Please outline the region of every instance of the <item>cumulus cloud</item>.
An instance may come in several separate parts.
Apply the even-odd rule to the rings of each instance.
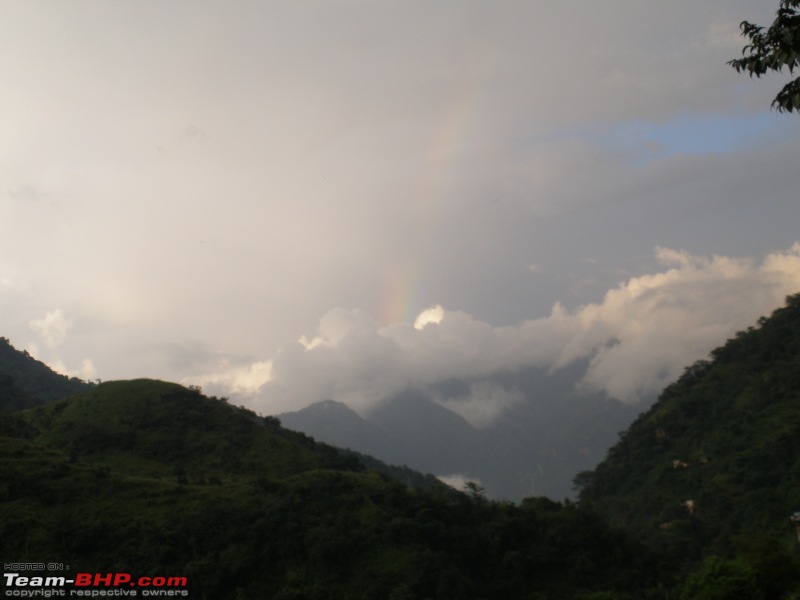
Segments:
[[[35,332],[43,343],[49,348],[55,348],[61,345],[66,338],[69,331],[74,325],[73,319],[66,318],[60,308],[49,312],[42,318],[31,320],[29,323],[30,328]]]
[[[88,358],[84,358],[77,369],[69,369],[62,359],[57,359],[49,361],[49,366],[55,371],[69,377],[75,377],[84,380],[91,380],[96,378],[97,372],[92,360]]]
[[[186,377],[182,383],[200,385],[210,394],[223,393],[230,393],[242,397],[249,397],[270,380],[272,365],[271,361],[258,361],[242,364],[232,364],[228,359],[223,359],[214,372],[200,376]]]
[[[417,317],[414,323],[414,328],[418,330],[422,329],[429,324],[439,324],[444,316],[444,309],[438,305],[433,307],[423,310]]]
[[[759,266],[751,260],[718,256],[708,259],[666,249],[657,249],[657,256],[663,264],[673,266],[665,272],[636,278],[607,293],[602,304],[584,307],[575,315],[599,325],[608,333],[602,343],[594,348],[589,369],[583,383],[587,387],[604,391],[609,395],[627,402],[634,402],[644,394],[660,390],[680,373],[685,366],[702,357],[736,331],[753,324],[758,317],[769,313],[780,305],[786,296],[800,290],[800,245],[795,244],[788,252],[769,255]]]
[[[590,364],[579,387],[586,390],[598,390],[625,402],[634,403],[646,395],[657,392],[681,373],[683,369],[734,334],[781,305],[785,297],[800,290],[800,242],[786,251],[772,254],[759,263],[751,259],[722,256],[703,257],[668,248],[656,248],[655,254],[662,267],[659,272],[630,278],[605,294],[601,302],[587,304],[571,311],[556,303],[549,316],[499,328],[465,313],[436,306],[422,312],[413,326],[408,324],[381,325],[362,311],[335,309],[324,315],[311,341],[305,338],[284,348],[271,360],[249,374],[250,391],[259,386],[252,403],[264,413],[275,413],[294,410],[325,399],[339,400],[364,414],[391,395],[409,389],[428,390],[439,404],[457,413],[477,427],[484,427],[510,406],[525,400],[516,391],[504,389],[488,381],[491,375],[527,367],[562,368],[582,358]],[[436,391],[436,385],[455,380],[469,381],[468,393],[451,398]]]

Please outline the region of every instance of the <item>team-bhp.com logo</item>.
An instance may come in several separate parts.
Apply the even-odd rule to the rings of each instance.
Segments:
[[[5,585],[5,596],[23,598],[82,597],[189,597],[186,577],[145,576],[135,577],[127,572],[99,573],[79,572],[68,578],[64,576],[22,574],[18,572],[5,572],[3,576]]]

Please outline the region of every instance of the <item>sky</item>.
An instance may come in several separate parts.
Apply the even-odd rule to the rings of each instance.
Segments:
[[[194,384],[270,415],[332,397],[365,411],[387,393],[527,366],[556,369],[580,358],[591,364],[581,385],[631,403],[661,388],[690,364],[800,291],[800,203],[797,196],[800,119],[769,109],[788,73],[752,80],[725,64],[741,54],[740,20],[771,24],[778,3],[760,0],[551,2],[297,0],[264,2],[21,0],[0,5],[0,335],[63,373],[94,380],[152,377]],[[500,411],[508,399],[480,386],[473,404]]]

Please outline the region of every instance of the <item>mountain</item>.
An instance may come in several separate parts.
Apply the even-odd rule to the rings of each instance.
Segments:
[[[343,403],[327,400],[315,404],[297,412],[280,414],[278,417],[283,425],[289,429],[301,431],[317,439],[341,448],[356,449],[374,456],[379,456],[388,463],[403,464],[396,447],[396,442],[391,434],[368,422]]]
[[[528,369],[512,373],[500,373],[489,379],[452,381],[426,392],[408,391],[386,399],[363,417],[339,402],[323,401],[296,412],[278,415],[286,427],[307,433],[316,439],[369,454],[395,464],[404,464],[414,469],[444,477],[453,476],[480,481],[492,497],[519,501],[528,496],[543,495],[555,499],[573,497],[573,479],[576,474],[596,465],[621,431],[634,419],[642,407],[632,407],[596,394],[578,393],[575,388],[586,368],[586,364],[578,364],[552,373],[539,369]],[[518,398],[493,420],[480,426],[473,425],[456,412],[471,399],[474,389],[505,390]]]
[[[740,548],[742,539],[765,535],[795,551],[795,528],[789,518],[800,510],[800,294],[787,298],[787,304],[711,353],[710,360],[702,360],[687,368],[682,377],[663,391],[657,402],[634,422],[595,470],[580,474],[576,481],[581,485],[580,503],[592,507],[645,542],[670,550],[675,555],[698,558],[712,553],[732,557]]]
[[[263,417],[175,384],[149,380],[101,383],[87,392],[23,412],[0,412],[0,553],[11,561],[34,564],[46,556],[70,565],[71,572],[116,572],[151,577],[186,577],[174,594],[189,591],[192,597],[220,600],[239,598],[595,598],[623,597],[658,586],[658,557],[620,531],[608,528],[596,513],[571,504],[562,505],[545,499],[529,499],[518,506],[487,501],[478,488],[468,495],[436,488],[418,492],[369,469],[352,456],[282,427],[274,417]]]
[[[0,336],[0,409],[16,410],[63,399],[71,395],[88,390],[92,384],[56,373],[45,364],[33,358],[28,352],[15,349],[6,338]]]
[[[307,433],[315,438],[340,447],[349,448],[375,456],[394,464],[406,464],[427,472],[462,472],[470,465],[466,460],[470,443],[476,430],[461,417],[431,401],[422,394],[410,392],[396,396],[372,412],[366,420],[343,404],[328,400],[315,404],[301,411],[279,415],[280,420],[286,427]],[[409,444],[407,440],[415,440],[416,444]]]

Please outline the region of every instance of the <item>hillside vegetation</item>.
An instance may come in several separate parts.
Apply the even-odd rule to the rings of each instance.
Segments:
[[[364,466],[356,457],[281,427],[275,418],[264,418],[175,384],[147,380],[101,383],[85,394],[20,413],[0,413],[6,436],[0,439],[0,536],[3,556],[22,561],[53,557],[84,569],[187,576],[195,597],[209,598],[582,598],[597,590],[631,593],[655,585],[655,559],[621,532],[609,529],[597,514],[572,506],[532,498],[519,506],[489,502],[476,490],[470,495],[445,492],[443,487],[419,493]]]
[[[664,391],[655,405],[634,422],[595,470],[578,475],[581,503],[599,510],[612,524],[621,525],[645,542],[664,548],[677,558],[699,560],[712,554],[727,558],[743,552],[753,538],[767,538],[796,555],[795,529],[789,518],[800,509],[800,294],[787,298],[787,304],[711,353],[710,360],[702,360],[687,368],[682,377]]]

